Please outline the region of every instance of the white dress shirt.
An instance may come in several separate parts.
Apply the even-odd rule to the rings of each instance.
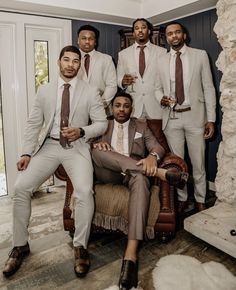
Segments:
[[[189,57],[187,51],[185,43],[184,45],[180,50],[181,54],[180,57],[182,62],[183,72],[184,91],[185,99],[181,106],[188,106],[190,105],[189,94],[189,81],[190,83],[189,76]],[[170,71],[171,89],[171,93],[170,93],[172,97],[175,97],[175,71],[176,55],[176,51],[171,48],[170,53]]]
[[[124,137],[123,142],[124,154],[125,156],[129,156],[129,150],[128,130],[130,119],[128,121],[122,124],[123,126]],[[118,123],[115,119],[114,121],[114,126],[111,141],[111,146],[114,151],[118,151],[116,149],[117,140],[118,126],[120,123]]]
[[[59,76],[58,80],[57,99],[56,107],[53,124],[50,134],[51,137],[56,138],[60,138],[60,124],[61,116],[60,118],[61,113],[61,109],[62,95],[64,88],[65,81],[61,78]],[[77,82],[77,78],[75,77],[67,84],[70,84],[69,90],[70,92],[70,108],[74,94],[75,88]]]

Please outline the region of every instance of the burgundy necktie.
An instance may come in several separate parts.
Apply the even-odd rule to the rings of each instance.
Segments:
[[[176,59],[175,76],[175,96],[178,104],[181,105],[184,101],[185,98],[184,93],[183,75],[182,61],[181,60],[180,56],[181,52],[177,51],[176,54]]]
[[[84,66],[86,71],[87,76],[88,76],[90,61],[90,55],[89,54],[85,54]]]
[[[70,94],[69,90],[70,84],[64,84],[64,89],[62,95],[61,110],[61,114],[60,131],[60,145],[61,143],[62,147],[66,147],[67,142],[67,138],[63,137],[61,131],[63,127],[68,127],[69,116],[70,110]]]
[[[137,46],[140,48],[139,57],[139,72],[141,76],[142,78],[145,70],[145,57],[144,48],[147,46]]]

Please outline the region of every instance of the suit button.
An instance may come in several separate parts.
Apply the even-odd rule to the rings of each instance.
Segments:
[[[143,93],[142,96],[145,96],[145,93]]]

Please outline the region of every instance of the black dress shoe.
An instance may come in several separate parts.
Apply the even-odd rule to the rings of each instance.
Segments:
[[[122,290],[128,290],[135,286],[136,289],[138,282],[138,267],[137,262],[134,262],[130,260],[123,260],[122,265],[120,277],[119,282],[119,289]]]
[[[82,278],[86,276],[89,270],[90,265],[90,261],[88,251],[82,246],[77,246],[79,247],[74,247],[74,253],[75,259],[74,270],[77,277]]]
[[[3,274],[5,277],[9,277],[15,273],[20,267],[24,258],[29,255],[30,251],[29,244],[27,243],[26,245],[22,246],[14,247],[9,254],[9,257],[4,266],[3,270]]]
[[[186,184],[187,183],[191,183],[192,181],[192,179],[187,172],[183,172],[168,170],[166,173],[165,177],[169,184],[174,186],[180,189],[183,189]]]

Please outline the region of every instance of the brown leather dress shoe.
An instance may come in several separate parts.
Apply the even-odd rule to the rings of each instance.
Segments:
[[[138,269],[137,262],[134,262],[130,260],[123,260],[122,265],[120,277],[119,282],[119,289],[122,290],[128,290],[135,286],[136,289],[138,282]]]
[[[9,254],[9,257],[5,264],[3,271],[3,275],[6,277],[8,277],[14,274],[20,267],[24,258],[29,255],[30,251],[29,245],[28,243],[24,246],[14,247]]]
[[[85,277],[88,272],[90,265],[89,255],[87,249],[86,249],[82,246],[77,246],[79,247],[74,247],[74,253],[75,259],[74,270],[77,277],[81,278]]]
[[[187,183],[191,181],[191,178],[187,172],[181,172],[169,170],[166,173],[165,177],[169,184],[175,186],[180,189],[183,189],[186,184]]]
[[[202,211],[206,209],[207,209],[205,203],[202,203],[196,202],[196,208],[198,212]]]

